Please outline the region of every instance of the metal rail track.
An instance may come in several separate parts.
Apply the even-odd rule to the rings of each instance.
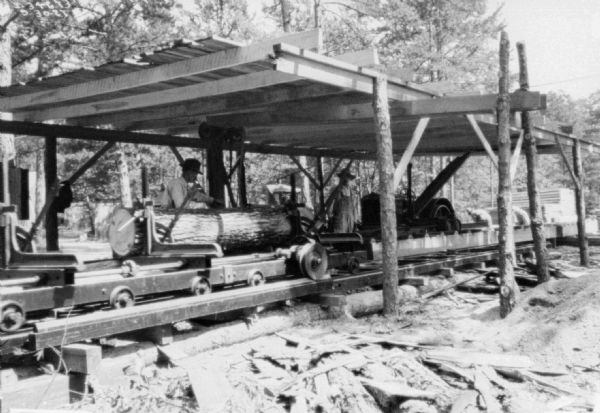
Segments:
[[[336,291],[344,291],[382,284],[382,272],[378,269],[351,275],[340,275],[325,280],[315,281],[303,278],[287,279],[251,288],[232,288],[206,295],[177,298],[124,308],[48,320],[42,320],[30,323],[31,328],[13,334],[0,336],[0,354],[7,354],[16,350],[35,351],[52,346],[56,346],[133,331],[193,318],[208,316],[310,295]],[[398,270],[401,279],[413,275],[430,273],[443,268],[460,266],[497,259],[498,253],[495,249],[479,250],[455,251],[444,256],[431,256],[413,257],[408,262],[400,261]],[[528,244],[518,246],[518,252],[530,251],[532,246]]]

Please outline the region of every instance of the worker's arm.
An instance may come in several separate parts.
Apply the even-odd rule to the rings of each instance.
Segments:
[[[192,200],[196,202],[202,202],[208,205],[212,205],[213,206],[219,204],[219,202],[214,198],[206,194],[201,186],[197,185],[192,189],[194,192],[191,199]]]

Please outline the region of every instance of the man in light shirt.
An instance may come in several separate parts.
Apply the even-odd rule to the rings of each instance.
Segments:
[[[197,177],[201,172],[201,164],[197,159],[188,158],[181,164],[182,170],[182,175],[168,182],[162,195],[160,203],[162,207],[171,208],[180,208],[183,204],[190,191],[193,191],[189,198],[186,206],[192,207],[204,207],[215,204],[215,199],[206,194],[203,189],[196,181]],[[201,203],[200,205],[195,203]]]

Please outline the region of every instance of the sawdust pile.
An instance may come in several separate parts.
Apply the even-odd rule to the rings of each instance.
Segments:
[[[538,286],[523,294],[518,306],[506,319],[499,322],[496,331],[496,341],[500,343],[503,350],[527,354],[539,363],[549,366],[597,366],[600,362],[600,271],[573,279],[554,280]]]

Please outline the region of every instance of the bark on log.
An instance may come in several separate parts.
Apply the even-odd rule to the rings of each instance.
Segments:
[[[548,252],[546,246],[546,241],[543,229],[543,220],[540,196],[537,186],[537,156],[536,139],[531,133],[531,120],[529,112],[521,112],[521,122],[524,135],[524,149],[526,158],[527,170],[527,185],[532,236],[534,243],[534,251],[536,259],[536,270],[538,281],[540,283],[548,281],[550,277],[548,265]],[[519,60],[520,78],[520,89],[523,91],[529,91],[529,83],[525,47],[523,43],[517,43],[517,47]]]
[[[579,139],[575,137],[573,148],[573,167],[575,176],[579,182],[575,182],[576,207],[577,217],[578,236],[580,256],[580,266],[589,267],[589,255],[588,242],[585,231],[585,221],[586,217],[585,208],[584,181],[584,175],[581,154],[581,149]]]
[[[498,206],[499,240],[499,272],[501,281],[500,286],[500,315],[504,318],[510,313],[516,304],[519,290],[514,277],[515,252],[510,171],[511,145],[509,128],[510,124],[509,67],[509,42],[507,33],[503,31],[501,35],[500,46],[500,58],[499,89],[497,109],[498,113],[498,168],[499,182],[497,202]]]
[[[225,252],[248,252],[255,251],[269,247],[279,247],[290,241],[292,236],[292,226],[286,212],[280,209],[254,207],[250,209],[208,210],[187,210],[182,213],[171,232],[171,237],[174,242],[197,243],[201,244],[212,243],[219,243]],[[155,222],[161,225],[168,226],[174,216],[174,211],[167,211],[155,210]]]
[[[397,291],[398,279],[397,248],[396,213],[394,179],[394,171],[390,120],[387,91],[387,79],[383,77],[375,77],[373,85],[373,105],[375,116],[375,131],[377,143],[377,154],[380,182],[380,215],[382,243],[383,295],[383,314],[390,316],[397,314],[398,308],[398,295]]]

